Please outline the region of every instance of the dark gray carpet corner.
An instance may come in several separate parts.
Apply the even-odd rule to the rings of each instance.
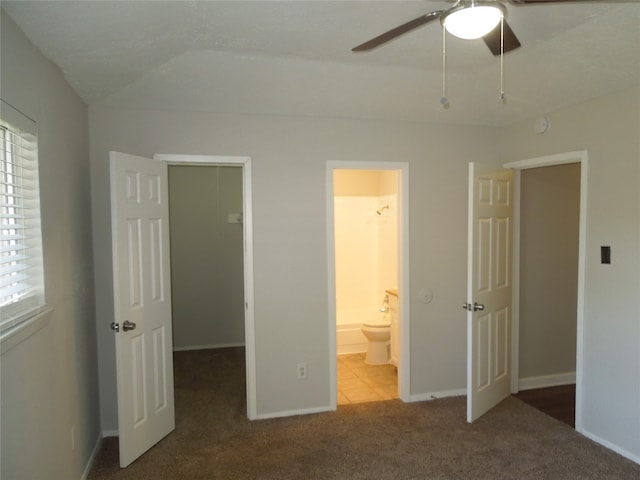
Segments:
[[[536,410],[511,396],[472,425],[465,421],[466,398],[458,397],[406,404],[398,400],[342,406],[335,412],[256,421],[246,420],[244,380],[244,349],[235,349],[175,353],[176,430],[126,469],[118,468],[118,438],[105,438],[88,480],[107,479],[131,480],[297,479],[373,479],[382,480],[437,479],[448,480],[549,479],[640,480],[640,466],[591,441],[568,426]]]

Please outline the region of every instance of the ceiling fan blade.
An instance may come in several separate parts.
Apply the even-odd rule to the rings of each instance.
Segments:
[[[384,33],[362,44],[357,46],[352,49],[353,52],[367,51],[379,46],[396,38],[410,31],[434,20],[440,17],[443,11],[433,11],[410,21]]]
[[[560,3],[637,3],[639,0],[509,0],[509,3],[513,5],[543,4]]]
[[[483,40],[494,56],[500,55],[501,51],[501,32],[500,23],[496,28],[483,37]],[[507,53],[520,47],[521,45],[518,39],[509,25],[506,20],[503,21],[504,47],[504,53]],[[541,0],[545,2],[550,0]]]
[[[509,3],[516,5],[520,5],[536,3],[567,3],[572,2],[570,3],[575,3],[575,0],[509,0]]]

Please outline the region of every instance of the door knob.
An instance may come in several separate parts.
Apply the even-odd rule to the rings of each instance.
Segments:
[[[112,322],[110,326],[112,330],[116,331],[114,332],[119,332],[119,328],[120,328],[119,324],[115,322]]]
[[[133,330],[136,328],[136,324],[127,320],[126,319],[123,323],[122,327],[124,332],[128,331]]]
[[[485,306],[476,302],[474,302],[473,306],[473,310],[476,311],[480,311],[484,310]]]
[[[480,311],[484,310],[485,306],[476,302],[472,303],[474,304],[472,305],[466,302],[462,303],[462,308],[468,311]]]

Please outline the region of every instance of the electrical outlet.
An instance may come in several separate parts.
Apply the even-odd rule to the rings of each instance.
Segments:
[[[297,364],[297,379],[299,380],[306,379],[307,377],[307,366],[306,362],[301,362]]]

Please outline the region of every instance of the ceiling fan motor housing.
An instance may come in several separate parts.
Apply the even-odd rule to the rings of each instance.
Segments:
[[[495,29],[502,19],[506,18],[507,14],[507,10],[500,2],[490,1],[462,1],[443,13],[440,17],[440,22],[448,32],[457,37],[464,39],[475,39],[483,37]]]

